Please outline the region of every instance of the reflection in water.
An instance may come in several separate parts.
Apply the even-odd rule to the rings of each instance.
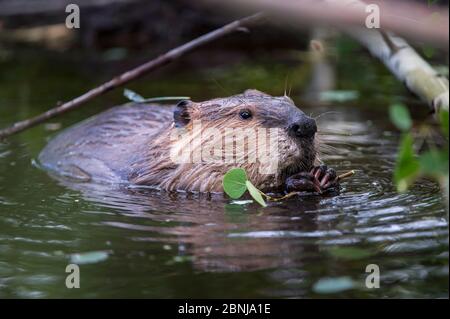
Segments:
[[[140,242],[152,242],[159,241],[175,245],[180,256],[191,256],[194,267],[202,271],[246,271],[273,268],[284,266],[297,266],[301,263],[302,247],[297,245],[295,238],[317,238],[331,236],[335,233],[318,230],[315,218],[312,214],[302,214],[307,211],[316,211],[319,197],[310,197],[307,201],[297,200],[281,204],[273,204],[264,210],[255,204],[245,205],[230,203],[221,195],[213,195],[213,199],[204,195],[192,194],[171,194],[156,191],[113,189],[107,185],[76,184],[61,181],[64,185],[80,191],[85,199],[94,202],[121,214],[133,218],[132,222],[123,222],[119,220],[106,218],[101,222],[105,225],[137,231],[130,233],[130,239]],[[142,218],[158,223],[154,225],[142,225]],[[248,230],[252,230],[253,235],[249,235]],[[261,237],[253,234],[262,233]],[[267,236],[263,234],[275,234]]]

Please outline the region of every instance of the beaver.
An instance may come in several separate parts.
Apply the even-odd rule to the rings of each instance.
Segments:
[[[257,90],[251,89],[237,95],[200,102],[184,100],[172,107],[153,104],[131,103],[114,107],[67,129],[51,140],[40,154],[38,160],[41,166],[55,174],[82,182],[109,183],[121,185],[139,185],[167,191],[177,191],[215,193],[223,193],[222,178],[229,169],[236,167],[244,168],[250,181],[258,188],[264,191],[314,191],[319,192],[336,187],[335,172],[320,163],[318,152],[317,126],[315,120],[300,110],[288,96],[275,97]],[[273,152],[268,156],[258,156],[260,148]]]

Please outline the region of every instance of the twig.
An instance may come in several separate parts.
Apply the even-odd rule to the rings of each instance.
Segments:
[[[135,79],[139,78],[153,70],[179,58],[189,52],[205,44],[218,39],[241,28],[253,25],[260,21],[265,16],[261,13],[258,13],[230,23],[171,50],[162,55],[120,75],[72,100],[47,111],[35,117],[25,120],[17,122],[11,126],[0,131],[0,139],[4,138],[34,126],[56,116],[74,109],[82,105],[96,97],[104,94]]]
[[[355,174],[355,171],[353,170],[350,171],[342,174],[337,177],[337,181],[339,181],[343,179],[351,176]]]
[[[289,198],[299,194],[301,192],[293,191],[295,192],[291,192],[281,197],[272,197],[260,191],[260,192],[267,200],[275,202],[281,201]],[[336,181],[340,181],[341,180],[349,177],[355,174],[355,172],[356,171],[352,170],[351,171],[344,173],[336,177]]]
[[[266,194],[264,194],[267,200],[275,202],[281,201],[287,199],[296,195],[300,193],[295,191],[293,192],[291,192],[281,197],[272,197]]]

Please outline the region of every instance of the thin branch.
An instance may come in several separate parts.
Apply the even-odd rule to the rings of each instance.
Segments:
[[[281,197],[274,197],[270,196],[259,190],[259,191],[268,201],[272,201],[276,202],[284,200],[300,194],[302,193],[298,191],[294,191],[287,194]],[[354,169],[353,171],[352,169],[351,171],[344,173],[336,177],[335,181],[339,182],[340,181],[346,178],[353,176],[355,173]]]
[[[179,58],[189,52],[205,44],[221,38],[230,33],[255,24],[261,21],[264,16],[262,13],[258,13],[230,23],[171,50],[162,55],[116,77],[109,81],[79,96],[72,100],[64,103],[37,116],[29,119],[17,122],[11,126],[0,131],[0,139],[4,138],[22,131],[46,121],[56,116],[77,108],[91,100],[114,89],[141,77],[146,74]]]
[[[335,179],[338,181],[339,181],[346,178],[353,176],[355,173],[354,169],[353,171],[352,169],[351,171],[344,173],[340,175]]]

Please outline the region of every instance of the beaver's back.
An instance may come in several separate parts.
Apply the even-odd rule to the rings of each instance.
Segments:
[[[129,104],[115,107],[88,119],[65,130],[52,139],[39,155],[40,165],[56,174],[84,181],[113,182],[126,182],[129,174],[131,164],[142,157],[145,153],[144,148],[149,146],[154,136],[172,122],[173,108],[159,105],[139,104]]]

